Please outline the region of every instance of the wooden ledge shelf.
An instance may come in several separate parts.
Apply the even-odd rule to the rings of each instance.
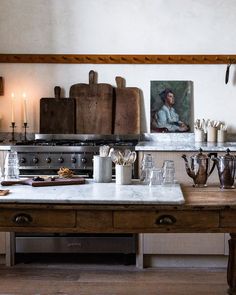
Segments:
[[[95,54],[0,54],[0,63],[45,63],[68,64],[229,64],[236,63],[236,55],[131,55],[105,54],[101,55]]]

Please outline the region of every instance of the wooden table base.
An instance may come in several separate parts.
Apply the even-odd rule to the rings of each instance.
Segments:
[[[232,234],[231,232],[230,236],[229,245],[229,255],[228,262],[227,277],[227,281],[229,286],[228,293],[228,294],[235,295],[236,293],[236,234]]]

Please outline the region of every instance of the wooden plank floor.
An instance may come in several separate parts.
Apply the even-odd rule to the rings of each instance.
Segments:
[[[198,295],[202,294],[206,295],[222,295],[227,294],[226,269],[216,269],[212,270],[202,269],[149,269],[140,270],[133,266],[114,265],[116,266],[96,265],[58,264],[37,264],[33,263],[25,264],[21,263],[13,267],[0,266],[0,295],[20,294],[23,295],[33,294],[42,295],[57,294],[90,295],[174,295]]]

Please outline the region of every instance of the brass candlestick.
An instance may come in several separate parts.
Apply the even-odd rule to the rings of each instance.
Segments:
[[[10,126],[12,129],[12,137],[10,141],[13,142],[17,141],[15,139],[15,129],[16,127],[15,122],[11,122],[11,126]]]

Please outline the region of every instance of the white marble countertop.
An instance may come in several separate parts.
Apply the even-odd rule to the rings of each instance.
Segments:
[[[6,196],[0,197],[0,203],[62,203],[69,204],[73,203],[78,204],[142,204],[149,204],[184,204],[184,199],[181,188],[179,184],[175,184],[167,186],[150,186],[141,184],[134,180],[132,185],[116,185],[115,182],[109,183],[96,183],[92,180],[86,180],[86,184],[78,185],[50,186],[44,187],[35,187],[19,184],[11,186],[1,186],[1,189],[9,189],[10,193]]]
[[[192,142],[180,141],[162,141],[164,142],[158,141],[143,141],[138,144],[135,148],[136,151],[198,151],[201,147],[203,151],[216,151],[221,152],[219,151],[225,152],[228,147],[232,153],[236,151],[236,142],[214,143],[200,142],[202,143],[198,142],[190,141]]]

